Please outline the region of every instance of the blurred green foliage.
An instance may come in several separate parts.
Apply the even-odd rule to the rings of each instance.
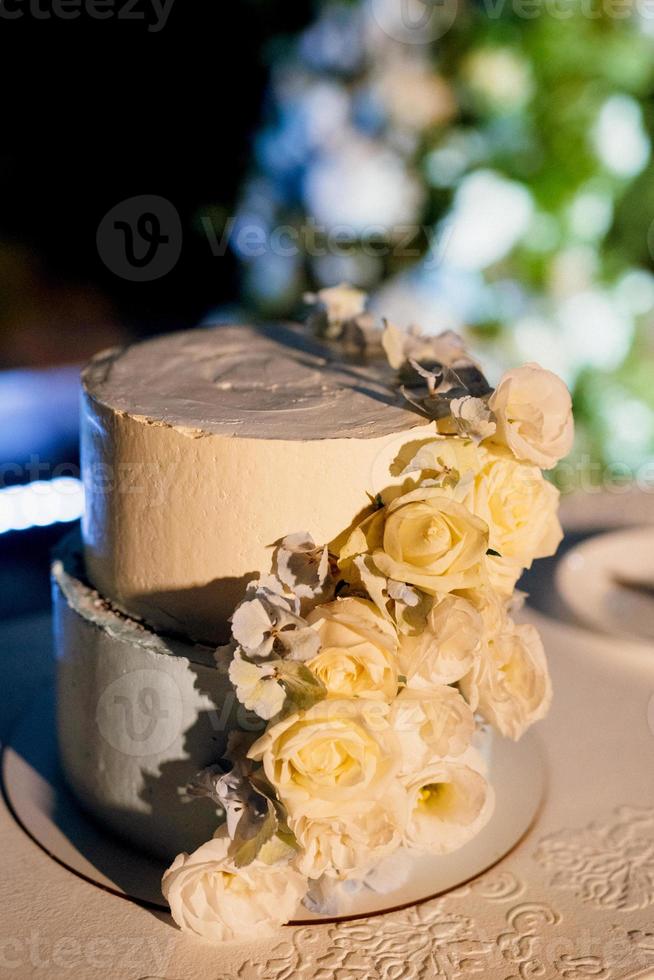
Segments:
[[[315,22],[298,37],[276,47],[268,110],[256,143],[256,165],[243,190],[242,215],[256,218],[269,233],[283,222],[296,229],[334,212],[334,221],[351,227],[350,250],[334,260],[303,252],[301,235],[298,255],[243,256],[244,296],[265,313],[296,313],[303,292],[347,278],[368,289],[398,317],[413,318],[419,305],[427,330],[451,327],[467,332],[498,370],[518,360],[537,360],[562,374],[574,392],[579,428],[577,456],[580,467],[623,462],[633,471],[654,459],[654,278],[652,271],[654,188],[651,136],[654,131],[654,13],[644,4],[610,4],[604,0],[530,3],[507,2],[457,3],[448,30],[423,45],[399,40],[378,13],[385,0],[354,0],[347,4],[326,1],[317,5]],[[445,236],[438,268],[394,251],[376,259],[363,254],[365,232],[361,200],[369,201],[372,187],[378,187],[378,215],[392,243],[400,201],[406,201],[406,221]],[[411,243],[427,252],[430,234],[416,233]],[[401,162],[407,182],[390,172],[388,159]],[[443,231],[454,227],[454,245]]]

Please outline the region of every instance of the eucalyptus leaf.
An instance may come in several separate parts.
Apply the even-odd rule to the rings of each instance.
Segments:
[[[237,868],[245,867],[254,861],[262,847],[274,836],[278,829],[278,820],[274,806],[270,800],[266,800],[267,807],[262,817],[249,825],[244,833],[240,833],[240,825],[230,849],[234,863]]]
[[[263,767],[253,771],[250,776],[250,781],[259,794],[270,800],[275,804],[279,802],[275,788],[266,775]]]
[[[270,802],[275,809],[278,821],[278,828],[277,835],[296,849],[298,845],[295,836],[288,826],[288,816],[285,807],[279,798],[275,788],[266,775],[262,767],[253,770],[249,776],[249,781],[256,792]]]
[[[277,676],[284,688],[288,699],[297,710],[307,710],[327,696],[327,690],[324,684],[303,663],[287,660],[275,662]]]
[[[277,835],[284,844],[296,852],[300,850],[300,845],[294,833],[289,829],[287,824],[280,824]]]

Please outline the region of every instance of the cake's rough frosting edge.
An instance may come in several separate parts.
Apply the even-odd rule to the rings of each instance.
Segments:
[[[425,425],[426,419],[399,402],[397,390],[378,366],[340,362],[333,351],[293,325],[209,325],[102,351],[82,370],[82,386],[87,399],[118,417],[127,417],[143,425],[169,428],[191,439],[219,436],[280,441],[373,440]]]
[[[162,635],[143,623],[125,614],[84,581],[81,541],[78,532],[74,531],[67,535],[54,551],[51,564],[51,575],[53,583],[61,592],[70,608],[87,621],[103,631],[114,639],[136,645],[157,654],[185,659],[194,665],[215,667],[214,650],[208,646]]]

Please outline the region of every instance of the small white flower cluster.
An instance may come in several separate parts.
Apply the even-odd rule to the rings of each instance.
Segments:
[[[317,548],[309,534],[296,534],[285,537],[275,551],[274,564],[276,573],[249,584],[245,597],[232,615],[232,643],[218,651],[219,662],[227,657],[229,675],[241,703],[263,719],[268,720],[281,712],[287,699],[305,707],[326,695],[318,678],[304,665],[318,654],[320,643],[319,635],[304,616],[322,598],[333,595],[336,582],[331,572],[327,547]]]
[[[254,929],[268,931],[290,918],[301,898],[311,907],[323,907],[333,899],[335,883],[369,881],[382,860],[408,852],[444,853],[457,849],[478,833],[493,813],[494,798],[482,758],[472,745],[476,714],[502,735],[517,739],[548,711],[552,692],[543,647],[534,627],[513,622],[516,580],[535,558],[553,554],[562,536],[557,516],[558,492],[541,473],[570,450],[573,431],[570,397],[560,380],[533,364],[507,373],[495,391],[446,399],[447,414],[435,415],[433,436],[402,449],[396,462],[402,483],[381,493],[366,518],[339,537],[340,547],[318,547],[307,533],[288,536],[276,548],[271,575],[252,583],[232,618],[232,643],[217,652],[218,663],[226,663],[239,700],[268,723],[262,736],[231,745],[231,768],[216,767],[200,776],[191,791],[208,794],[225,810],[226,824],[196,854],[179,856],[163,880],[175,920],[184,928],[216,941],[249,936]],[[428,398],[436,399],[451,370],[473,387],[484,379],[454,334],[427,339],[415,331],[402,340],[386,327],[385,345],[393,367],[427,375]],[[361,311],[359,298],[344,296],[335,304],[341,322]]]
[[[436,420],[439,432],[470,438],[477,442],[494,440],[498,445],[507,447],[516,458],[548,470],[571,451],[574,434],[570,395],[565,385],[557,376],[535,364],[527,364],[506,374],[494,393],[489,386],[477,363],[470,355],[462,338],[451,330],[436,335],[426,334],[416,325],[404,330],[385,320],[382,330],[365,310],[367,296],[363,292],[344,283],[305,296],[305,301],[314,307],[308,323],[319,336],[339,341],[344,348],[357,349],[371,359],[383,353],[391,367],[397,371],[403,394],[407,401],[422,414]]]

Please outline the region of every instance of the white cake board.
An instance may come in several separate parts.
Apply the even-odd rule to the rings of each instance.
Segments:
[[[3,789],[11,812],[27,834],[52,858],[78,876],[110,892],[152,908],[167,909],[159,888],[164,865],[138,852],[113,837],[83,811],[67,789],[58,765],[53,714],[53,691],[44,691],[16,726],[3,751],[2,768]],[[545,764],[537,737],[530,733],[518,743],[498,739],[494,742],[490,778],[496,793],[496,809],[490,822],[474,840],[451,855],[436,857],[422,855],[415,859],[409,879],[401,888],[382,895],[367,889],[352,897],[341,916],[324,916],[306,912],[294,924],[344,919],[378,914],[423,902],[468,882],[496,864],[523,839],[536,822],[545,791]]]

